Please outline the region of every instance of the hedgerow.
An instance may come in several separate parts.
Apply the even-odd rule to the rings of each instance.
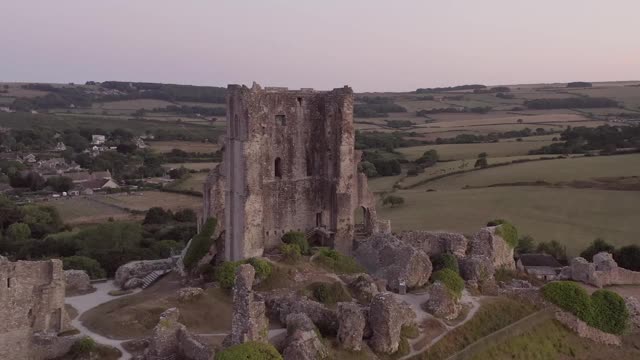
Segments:
[[[242,344],[232,346],[216,354],[215,360],[282,360],[283,358],[273,346],[267,343],[257,342],[247,342]]]
[[[575,315],[580,319],[590,325],[605,332],[619,335],[623,333],[627,325],[629,315],[623,298],[617,294],[608,290],[599,290],[589,296],[585,289],[576,283],[567,281],[548,283],[542,289],[543,296],[548,300],[565,310]]]
[[[320,282],[316,282],[309,285],[309,290],[311,290],[313,297],[318,301],[324,304],[329,305],[333,305],[339,302],[351,301],[351,296],[347,290],[338,282],[330,283]]]
[[[433,274],[434,281],[439,281],[443,283],[452,294],[459,298],[462,294],[465,285],[464,281],[459,274],[454,271],[450,269],[446,268],[438,271]]]
[[[208,218],[202,229],[191,241],[183,260],[184,265],[187,269],[191,269],[206,255],[214,241],[213,235],[217,226],[217,220],[214,218]]]

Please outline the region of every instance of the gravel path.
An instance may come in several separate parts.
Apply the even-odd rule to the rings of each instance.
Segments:
[[[78,315],[71,321],[71,325],[77,329],[82,333],[93,338],[97,342],[101,344],[111,346],[121,351],[123,355],[120,359],[130,359],[131,355],[122,347],[122,343],[128,340],[114,340],[93,332],[84,326],[79,320],[82,314],[91,309],[99,305],[121,297],[127,296],[139,291],[139,289],[129,294],[116,297],[108,294],[109,291],[120,289],[114,285],[112,279],[106,282],[93,284],[97,291],[89,294],[70,297],[67,297],[65,302],[73,307],[78,311]]]

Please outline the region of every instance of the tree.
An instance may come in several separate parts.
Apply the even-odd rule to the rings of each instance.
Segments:
[[[72,179],[68,177],[62,176],[57,176],[51,177],[47,180],[47,185],[51,187],[55,192],[67,192],[72,189],[74,185]]]
[[[151,207],[147,212],[143,221],[143,224],[165,224],[173,220],[173,215],[170,210],[165,211],[162,207]]]
[[[363,161],[359,163],[358,167],[360,172],[364,173],[368,178],[373,178],[379,176],[378,172],[374,164],[370,162],[367,161]]]
[[[31,230],[27,224],[23,223],[14,223],[7,228],[6,234],[9,239],[15,242],[22,242],[30,238],[31,234]]]
[[[519,239],[518,244],[515,250],[517,254],[522,254],[533,253],[535,250],[535,242],[533,238],[529,235],[525,235]]]
[[[83,270],[87,272],[89,276],[93,279],[100,279],[106,277],[106,272],[95,259],[83,256],[72,256],[63,258],[63,270]]]
[[[175,212],[173,216],[176,221],[181,222],[186,222],[193,223],[197,222],[197,214],[191,209],[183,209],[176,212]]]
[[[180,166],[182,167],[175,169],[171,169],[168,173],[171,179],[180,179],[190,172],[184,166]]]
[[[486,157],[482,157],[477,159],[474,165],[474,168],[485,168],[488,166],[488,162]]]
[[[439,156],[436,150],[435,149],[431,149],[425,152],[424,152],[422,156],[416,160],[416,163],[421,165],[423,167],[429,167],[435,165],[439,160]]]
[[[14,223],[22,221],[24,215],[21,209],[17,207],[15,203],[6,197],[0,194],[0,232],[5,229],[10,225]]]
[[[24,219],[22,221],[29,225],[33,237],[40,239],[49,234],[61,231],[64,225],[62,220],[56,208],[51,206],[35,205],[23,206]]]
[[[630,245],[619,248],[614,254],[614,258],[620,267],[630,270],[635,271],[640,271],[640,246],[636,245]]]
[[[64,135],[63,140],[66,146],[70,147],[77,152],[81,152],[89,147],[90,143],[88,139],[76,132],[71,132],[73,133],[68,133]]]
[[[561,245],[558,241],[554,240],[548,242],[542,242],[538,244],[536,251],[541,253],[545,253],[552,256],[565,265],[567,262],[566,247]]]
[[[598,253],[603,252],[614,253],[615,247],[607,242],[601,238],[597,238],[592,242],[590,246],[580,253],[580,256],[584,258],[588,261],[593,261],[593,256]]]
[[[395,207],[395,206],[404,204],[405,201],[403,197],[399,196],[391,195],[387,195],[383,200],[383,206],[386,205],[390,205],[391,207]]]

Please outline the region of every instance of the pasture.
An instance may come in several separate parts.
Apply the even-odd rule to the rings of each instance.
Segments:
[[[146,191],[142,192],[129,194],[125,193],[95,196],[95,200],[107,205],[112,205],[123,209],[127,209],[137,211],[145,211],[152,207],[162,207],[166,209],[176,210],[180,209],[189,208],[196,210],[200,209],[202,205],[202,199],[199,197],[187,195],[156,191]]]
[[[68,224],[85,224],[105,222],[110,218],[117,220],[124,220],[130,218],[131,214],[126,211],[113,206],[96,201],[91,197],[68,197],[66,198],[61,198],[48,201],[46,204],[54,207],[58,210],[63,221]]]
[[[217,151],[219,147],[217,144],[213,144],[208,142],[188,141],[180,141],[176,140],[174,141],[152,141],[148,142],[148,144],[152,150],[160,152],[165,153],[169,152],[174,149],[178,149],[188,152],[211,153]]]
[[[523,141],[502,141],[495,143],[452,144],[428,145],[395,149],[401,153],[409,160],[414,160],[420,157],[426,151],[433,149],[437,151],[441,160],[452,160],[475,159],[480,153],[485,152],[491,157],[504,157],[528,155],[528,151],[540,148],[551,144],[552,140],[543,140],[523,138]]]

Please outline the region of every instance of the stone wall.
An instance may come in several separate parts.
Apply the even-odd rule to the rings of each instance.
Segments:
[[[354,234],[354,210],[363,208],[366,229],[370,232],[376,231],[379,224],[375,210],[375,200],[368,190],[366,176],[358,173],[357,168],[362,153],[354,149],[355,135],[353,124],[353,91],[347,87],[325,92],[309,90],[290,91],[285,89],[262,88],[256,84],[251,88],[229,84],[227,103],[227,134],[224,140],[224,155],[222,163],[212,170],[204,186],[204,218],[215,217],[219,219],[218,234],[224,233],[226,261],[262,255],[264,249],[277,246],[282,235],[289,231],[307,232],[317,227],[323,227],[333,234],[325,245],[333,246],[343,253],[350,253]]]
[[[633,271],[618,267],[618,266],[610,253],[602,252],[593,256],[594,263],[590,263],[586,259],[579,257],[571,259],[568,270],[562,272],[572,280],[578,281],[601,288],[606,286],[617,285],[636,285],[640,284],[640,272]]]
[[[579,319],[574,315],[558,309],[555,313],[555,319],[562,323],[573,331],[579,336],[603,344],[620,346],[622,342],[620,337],[612,334],[606,333],[590,326],[583,321]]]
[[[30,355],[33,349],[33,333],[39,333],[55,335],[69,329],[69,321],[64,307],[65,285],[62,262],[58,260],[38,261],[33,262],[25,261],[11,262],[0,256],[0,320],[0,359],[23,359],[34,358]]]
[[[168,258],[169,259],[147,260],[133,261],[120,266],[117,270],[115,274],[114,284],[124,289],[129,289],[141,286],[143,278],[152,272],[158,270],[168,270],[172,269],[174,263],[172,259]]]
[[[484,227],[469,240],[469,247],[467,253],[469,255],[481,256],[488,257],[491,261],[495,269],[503,268],[515,270],[514,249],[500,236],[496,234],[496,227]]]
[[[267,342],[268,330],[268,321],[266,315],[266,311],[265,302],[254,294],[252,287],[255,276],[255,270],[251,264],[244,264],[239,266],[236,272],[235,283],[233,289],[233,309],[231,334],[225,340],[225,346],[231,346],[250,341],[256,341]]]
[[[434,256],[446,253],[452,254],[459,258],[464,257],[467,251],[468,241],[462,234],[445,232],[417,231],[403,231],[396,236],[401,240],[423,251],[430,256]]]

